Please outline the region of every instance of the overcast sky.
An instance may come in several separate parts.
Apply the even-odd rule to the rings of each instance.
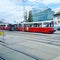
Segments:
[[[2,20],[8,22],[18,22],[23,21],[23,4],[22,0],[0,0],[0,20]],[[50,8],[55,11],[59,11],[60,9],[60,0],[25,0],[25,9],[28,10],[29,10],[33,7],[41,7],[45,8],[46,7]]]

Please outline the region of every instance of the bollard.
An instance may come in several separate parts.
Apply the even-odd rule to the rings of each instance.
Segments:
[[[4,32],[2,31],[0,31],[0,36],[3,36],[3,41],[4,39]]]

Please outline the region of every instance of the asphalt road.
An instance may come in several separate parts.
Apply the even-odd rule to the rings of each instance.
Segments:
[[[4,41],[3,38],[4,37],[0,36],[0,59],[5,60],[60,60],[60,31],[57,31],[53,34],[49,34],[35,33],[24,32],[10,31],[4,31],[5,33]]]

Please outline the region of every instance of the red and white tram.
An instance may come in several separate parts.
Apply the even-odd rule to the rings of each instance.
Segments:
[[[16,27],[16,30],[19,31],[29,32],[33,32],[42,33],[51,34],[55,32],[54,27],[54,25],[53,21],[44,21],[42,22],[28,22],[20,23],[19,26]]]

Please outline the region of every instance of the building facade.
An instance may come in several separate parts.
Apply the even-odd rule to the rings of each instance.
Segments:
[[[54,27],[58,30],[60,30],[60,12],[59,12],[55,14],[54,15],[54,20],[53,18],[54,22]]]
[[[45,9],[32,9],[32,14],[34,23],[35,22],[40,21],[44,21],[47,20],[45,21],[49,20],[53,20],[53,18],[54,12],[49,8]]]

